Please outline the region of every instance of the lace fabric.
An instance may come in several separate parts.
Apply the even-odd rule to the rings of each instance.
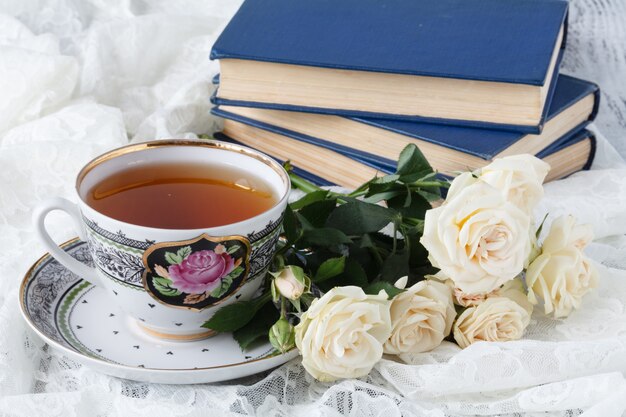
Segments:
[[[219,384],[190,386],[156,385],[110,378],[57,354],[27,329],[19,314],[17,291],[24,272],[44,252],[29,223],[32,207],[51,195],[73,198],[73,178],[85,162],[104,151],[131,141],[170,137],[190,137],[219,129],[219,121],[209,115],[212,76],[219,70],[216,63],[208,60],[209,48],[240,1],[174,0],[87,0],[5,0],[0,6],[0,211],[0,263],[4,275],[0,281],[0,416],[202,416],[206,415],[413,416],[499,415],[506,416],[621,416],[626,408],[626,166],[618,151],[624,152],[626,89],[619,78],[626,66],[619,42],[625,32],[619,18],[626,11],[619,0],[572,2],[568,46],[563,71],[599,81],[604,92],[597,128],[598,150],[594,169],[546,186],[546,194],[536,214],[538,219],[549,213],[548,222],[562,213],[572,213],[595,228],[596,240],[587,250],[601,270],[601,284],[567,320],[553,320],[536,313],[523,341],[504,343],[478,343],[463,351],[449,342],[428,353],[383,359],[368,377],[331,384],[317,382],[307,375],[297,359],[271,372]],[[48,222],[53,236],[60,242],[75,236],[68,218],[56,214]]]

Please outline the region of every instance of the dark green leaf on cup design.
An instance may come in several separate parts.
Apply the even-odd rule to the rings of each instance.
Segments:
[[[182,260],[181,261],[185,259],[191,254],[192,250],[190,246],[186,246],[181,248],[177,251],[177,257]]]
[[[175,288],[171,287],[172,282],[170,279],[158,276],[154,276],[152,279],[153,284],[159,293],[166,296],[177,296],[181,294],[181,292]]]
[[[224,277],[223,277],[219,286],[213,290],[210,294],[210,296],[214,298],[218,298],[222,297],[222,295],[226,293],[232,284],[233,279],[232,276],[228,275]]]
[[[201,326],[219,332],[233,332],[242,328],[252,320],[256,314],[271,298],[271,294],[268,292],[258,298],[247,301],[239,301],[221,308],[213,315],[214,316]]]
[[[220,286],[214,289],[209,295],[214,298],[219,298],[226,294],[232,285],[234,279],[239,275],[244,272],[244,268],[240,265],[234,269],[227,275],[222,278]]]
[[[180,264],[183,260],[183,258],[177,254],[175,254],[171,252],[166,252],[164,256],[166,261],[171,265],[178,264]]]
[[[398,215],[396,211],[377,205],[358,201],[349,203],[339,206],[331,213],[326,224],[327,227],[338,229],[348,235],[361,235],[366,233],[377,232],[395,219]]]
[[[325,281],[338,275],[344,272],[345,266],[346,256],[341,257],[333,258],[328,259],[321,264],[318,269],[313,279],[313,281],[317,283]]]
[[[269,330],[279,317],[279,313],[272,303],[268,303],[261,308],[253,318],[253,319],[240,329],[233,332],[233,338],[236,340],[243,351],[251,347],[255,342],[259,342],[267,339]]]
[[[227,254],[231,255],[235,253],[239,250],[241,246],[236,244],[235,244],[231,246],[227,249]]]
[[[371,284],[364,289],[365,294],[374,294],[374,295],[378,294],[381,290],[385,290],[387,294],[389,299],[390,299],[405,291],[397,288],[389,282],[383,281],[379,281]]]

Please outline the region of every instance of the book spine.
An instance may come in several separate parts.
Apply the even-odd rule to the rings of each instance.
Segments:
[[[601,99],[601,93],[600,89],[598,85],[594,83],[594,85],[596,88],[594,92],[594,105],[591,113],[588,119],[589,122],[594,121],[598,113]]]
[[[592,132],[588,131],[585,132],[588,134],[588,138],[590,141],[590,153],[588,159],[586,163],[583,167],[582,170],[589,170],[591,167],[593,163],[595,157],[597,146],[597,140],[595,136]]]
[[[567,42],[568,35],[569,19],[569,5],[568,3],[568,8],[566,11],[563,23],[563,35],[561,45],[561,50],[565,50]]]

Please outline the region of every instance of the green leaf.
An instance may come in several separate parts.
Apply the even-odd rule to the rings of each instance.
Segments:
[[[166,252],[164,256],[166,261],[171,265],[178,264],[180,264],[183,260],[183,258],[177,254],[175,254],[171,252]]]
[[[382,183],[372,183],[368,190],[367,196],[371,196],[375,194],[380,193],[392,191],[399,191],[403,192],[405,190],[405,186],[399,183],[395,182],[386,182]],[[396,174],[394,177],[398,177]]]
[[[329,216],[336,207],[336,199],[330,199],[314,202],[310,204],[298,211],[298,213],[306,219],[309,225],[315,228],[323,227],[327,220]]]
[[[393,183],[397,181],[400,177],[399,175],[395,174],[391,174],[380,177],[379,177],[371,181],[371,184],[380,184]]]
[[[376,246],[372,238],[369,234],[364,234],[362,237],[360,247],[365,248],[375,248]]]
[[[380,177],[375,177],[362,184],[357,188],[353,190],[350,194],[342,196],[342,200],[344,196],[346,197],[350,197],[360,195],[363,191],[367,190],[370,185],[372,181],[373,181]]]
[[[239,250],[240,250],[241,246],[237,244],[234,244],[228,248],[226,253],[230,255],[234,254],[235,253]]]
[[[413,176],[420,175],[416,179],[425,176],[433,171],[427,160],[417,146],[413,144],[409,144],[404,148],[400,154],[398,161],[396,173],[402,177],[407,176]]]
[[[183,260],[185,259],[191,254],[192,250],[190,246],[185,246],[187,247],[180,248],[177,252],[177,257]]]
[[[303,232],[301,240],[307,244],[317,246],[322,246],[326,247],[331,246],[335,246],[341,244],[351,243],[351,239],[346,234],[339,230],[332,228],[325,227],[325,228],[312,229],[306,230]]]
[[[313,203],[318,201],[325,200],[328,195],[329,191],[327,190],[319,190],[307,194],[298,200],[290,204],[290,207],[294,210],[298,210]]]
[[[400,192],[405,192],[405,189],[403,185],[397,182],[399,175],[395,174],[379,178],[383,181],[378,182],[374,181],[369,185],[366,195],[367,198],[373,200],[375,195],[380,194],[384,194]]]
[[[438,189],[436,190],[427,190],[423,188],[417,192],[427,200],[427,201],[432,202],[437,201],[442,199],[441,193]]]
[[[387,294],[389,299],[391,299],[401,293],[405,291],[397,288],[390,283],[383,281],[378,281],[371,284],[364,289],[365,294],[378,294],[381,290],[385,290]]]
[[[315,283],[321,282],[336,276],[340,274],[344,271],[346,258],[345,255],[341,257],[333,258],[328,259],[321,264],[318,269],[313,280]]]
[[[153,284],[158,292],[163,295],[172,297],[173,296],[177,296],[182,293],[178,290],[171,287],[172,281],[167,278],[156,276],[155,275],[152,279]]]
[[[389,255],[385,260],[381,269],[381,277],[383,281],[394,282],[398,279],[409,274],[409,261],[410,259],[408,251],[405,250],[401,252]]]
[[[271,292],[266,292],[261,297],[247,301],[239,301],[221,308],[206,322],[201,326],[220,332],[233,332],[240,329],[250,322],[258,311],[271,299]]]
[[[299,224],[293,211],[290,206],[287,206],[284,214],[283,223],[283,229],[286,238],[289,243],[294,243],[299,239],[302,232]]]
[[[361,265],[358,262],[351,258],[348,258],[342,276],[343,277],[341,285],[354,285],[363,288],[367,286],[368,282],[367,276],[365,271]]]
[[[250,322],[238,330],[233,332],[233,337],[238,343],[243,352],[255,342],[267,338],[269,330],[279,317],[279,312],[272,304],[268,303],[261,308]]]
[[[211,297],[215,298],[219,298],[223,296],[228,290],[231,286],[233,281],[233,275],[229,274],[224,277],[223,277],[221,281],[220,286],[216,287],[210,294]]]
[[[395,197],[404,195],[406,191],[403,189],[398,189],[394,190],[391,190],[370,195],[362,200],[365,202],[374,204],[384,200],[388,200]]]
[[[241,265],[239,265],[228,274],[228,276],[230,276],[233,278],[237,277],[239,275],[244,271],[244,267]]]
[[[363,202],[352,202],[337,207],[331,214],[328,219],[326,226],[340,230],[349,235],[361,235],[367,233],[379,231],[388,224],[393,221],[397,214],[395,210],[376,205]]]
[[[431,204],[420,194],[413,192],[404,196],[400,196],[387,200],[388,207],[392,208],[401,213],[403,217],[406,217],[418,219],[424,219],[425,213],[428,210],[432,208]],[[410,196],[410,199],[405,197]],[[409,200],[407,205],[407,200]]]
[[[534,237],[539,238],[540,235],[544,226],[545,222],[547,219],[549,215],[549,213],[546,213],[539,226]]]
[[[294,213],[296,218],[300,225],[303,231],[309,230],[311,229],[315,229],[315,226],[312,225],[307,218],[302,215],[299,211],[298,211]]]

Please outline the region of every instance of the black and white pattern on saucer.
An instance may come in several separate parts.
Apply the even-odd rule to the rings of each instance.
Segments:
[[[70,288],[81,279],[52,258],[48,258],[34,273],[38,274],[38,279],[27,287],[24,301],[30,317],[34,324],[57,342],[64,343],[62,337],[57,330],[55,323],[54,317],[57,300]],[[74,258],[88,265],[93,266],[92,260],[86,245],[78,242],[64,249]]]

